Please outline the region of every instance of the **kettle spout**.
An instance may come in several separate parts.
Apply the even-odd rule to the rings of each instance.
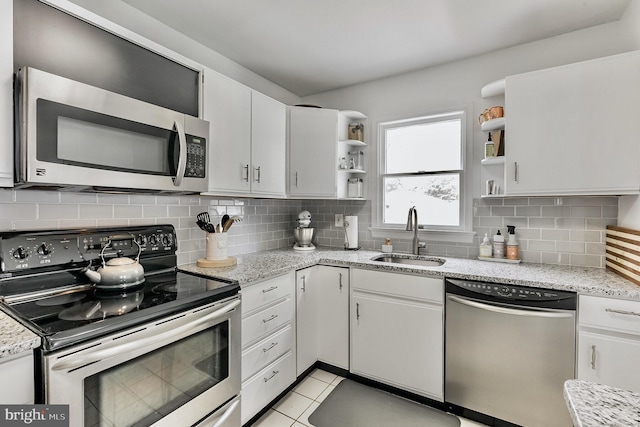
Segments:
[[[97,284],[101,283],[101,274],[96,271],[95,271],[88,268],[84,270],[84,274],[93,282]]]

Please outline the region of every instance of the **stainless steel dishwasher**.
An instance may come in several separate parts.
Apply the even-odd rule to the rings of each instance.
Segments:
[[[575,293],[527,287],[461,280],[447,279],[445,283],[446,296],[445,307],[445,401],[460,407],[512,423],[529,427],[571,426],[572,424],[563,396],[563,383],[575,376],[575,341],[577,297]]]

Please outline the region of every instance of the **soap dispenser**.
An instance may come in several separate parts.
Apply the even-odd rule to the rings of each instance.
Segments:
[[[500,230],[499,229],[493,239],[493,257],[496,258],[505,258],[505,248],[504,235],[502,235]]]
[[[479,250],[479,255],[480,257],[489,258],[492,256],[492,246],[487,233],[485,233],[485,235],[480,245]]]
[[[515,235],[515,226],[507,225],[508,231],[508,236],[509,234],[508,240],[506,244],[506,251],[507,259],[512,260],[519,260],[519,246],[516,240]]]

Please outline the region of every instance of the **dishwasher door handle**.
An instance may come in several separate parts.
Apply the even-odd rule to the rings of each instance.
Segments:
[[[576,315],[572,312],[560,312],[555,310],[549,311],[526,310],[509,308],[487,304],[451,295],[447,295],[447,299],[462,304],[476,308],[498,313],[510,315],[545,318],[570,318]]]

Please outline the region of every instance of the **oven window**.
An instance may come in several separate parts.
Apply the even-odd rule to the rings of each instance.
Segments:
[[[148,426],[165,416],[223,380],[229,376],[229,322],[227,321],[135,359],[84,379],[85,426]]]

